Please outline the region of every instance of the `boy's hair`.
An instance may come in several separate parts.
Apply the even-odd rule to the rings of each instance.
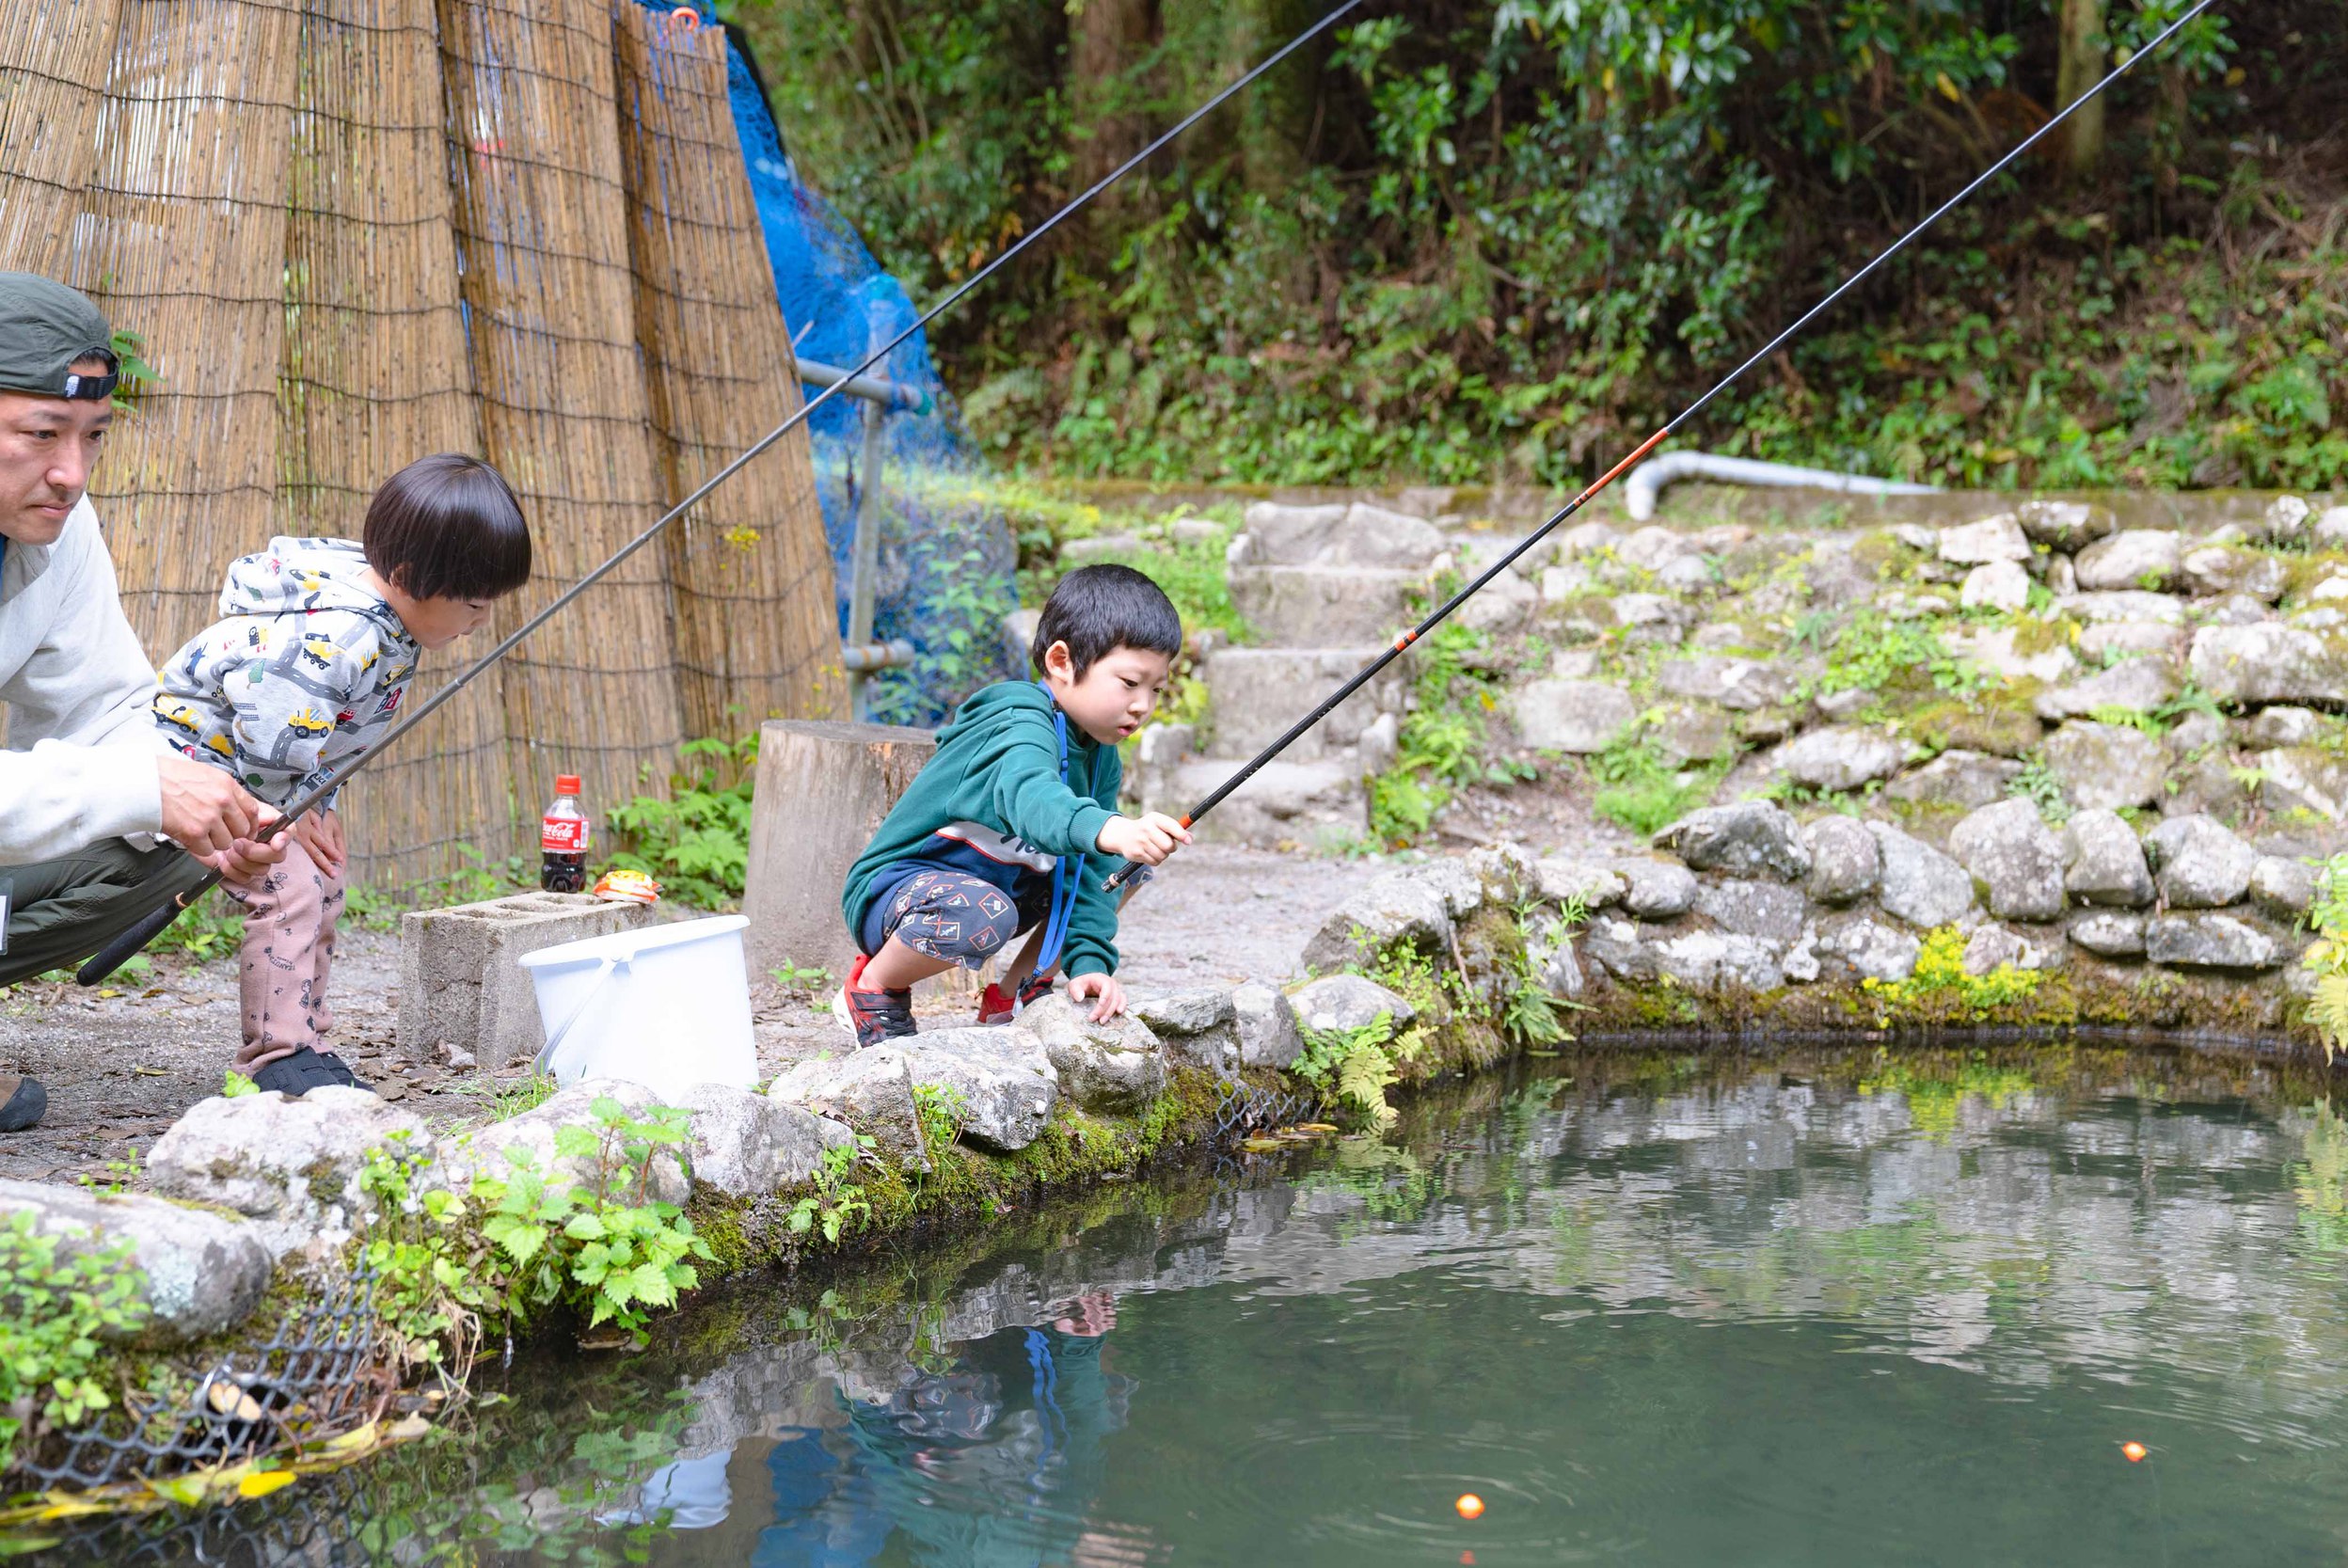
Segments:
[[[1042,610],[1031,650],[1033,667],[1042,672],[1046,654],[1055,642],[1067,642],[1078,679],[1097,661],[1119,646],[1176,656],[1182,650],[1183,635],[1179,613],[1163,590],[1145,574],[1126,565],[1103,563],[1082,567],[1060,579]]]
[[[374,493],[367,511],[362,544],[368,564],[384,578],[416,598],[492,599],[515,592],[527,583],[531,570],[531,546],[527,523],[514,491],[493,467],[469,455],[443,453],[418,459],[395,473]]]

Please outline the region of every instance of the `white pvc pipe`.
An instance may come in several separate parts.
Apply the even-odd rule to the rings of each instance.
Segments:
[[[1677,479],[1698,477],[1757,486],[1815,488],[1851,494],[1888,495],[1918,495],[1938,493],[1938,487],[1788,466],[1775,463],[1684,451],[1656,456],[1634,469],[1625,483],[1626,502],[1631,519],[1643,522],[1653,518],[1660,488]]]

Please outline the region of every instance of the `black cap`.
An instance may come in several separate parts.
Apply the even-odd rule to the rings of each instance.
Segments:
[[[0,391],[49,397],[104,401],[111,396],[118,379],[109,325],[100,309],[81,292],[36,274],[0,271]],[[74,372],[73,364],[95,357],[108,366],[102,376]]]

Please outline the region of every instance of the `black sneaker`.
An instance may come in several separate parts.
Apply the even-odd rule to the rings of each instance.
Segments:
[[[27,1075],[0,1074],[0,1133],[14,1132],[31,1129],[42,1119],[47,1106],[47,1097],[43,1085]]]
[[[860,1049],[877,1045],[888,1039],[913,1037],[917,1032],[909,990],[862,990],[858,986],[870,957],[860,955],[834,1003],[833,1012],[854,1034]]]
[[[253,1071],[252,1080],[261,1090],[281,1092],[290,1099],[299,1098],[314,1087],[332,1086],[371,1087],[357,1078],[339,1057],[305,1047],[283,1058],[266,1064]]]

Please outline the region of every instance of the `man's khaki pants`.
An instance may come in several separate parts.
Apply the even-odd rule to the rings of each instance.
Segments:
[[[194,888],[209,868],[171,844],[142,852],[119,838],[109,838],[59,858],[23,865],[0,865],[0,895],[8,898],[5,951],[0,951],[0,985],[8,985],[53,970],[70,968],[89,958],[167,899]]]

